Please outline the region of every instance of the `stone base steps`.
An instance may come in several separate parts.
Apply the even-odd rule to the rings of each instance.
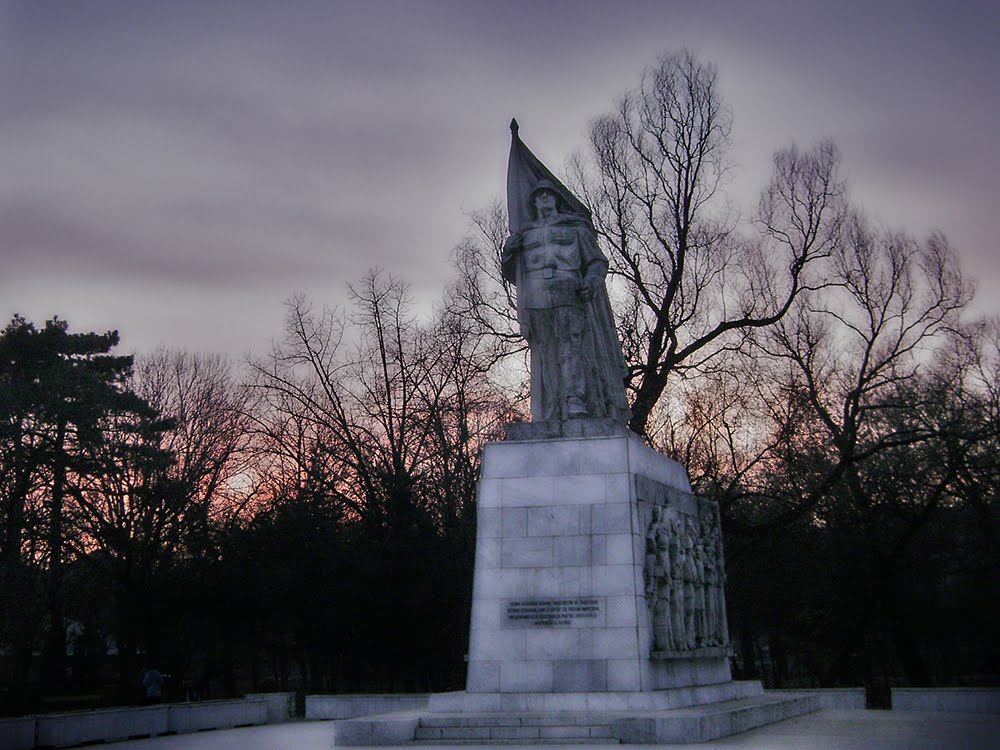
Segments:
[[[617,744],[618,740],[611,738],[580,738],[546,739],[533,738],[529,739],[464,739],[421,739],[415,740],[410,744],[419,745],[454,745],[458,746],[477,745],[494,745],[498,746],[509,745],[524,746],[528,744],[533,745],[600,745]]]
[[[449,716],[422,716],[416,731],[416,742],[435,743],[440,741],[471,742],[488,744],[501,743],[559,744],[566,743],[615,743],[607,716],[601,719],[592,715],[576,714],[522,715],[514,714],[485,714],[476,716],[453,715]]]
[[[722,683],[644,691],[628,692],[542,693],[532,692],[508,693],[472,693],[460,691],[430,695],[426,713],[475,715],[490,714],[561,714],[578,713],[651,712],[713,703],[764,695],[763,687],[759,681],[730,681]]]
[[[680,744],[701,742],[716,739],[819,710],[821,701],[814,695],[773,692],[677,708],[614,710],[475,712],[435,712],[419,711],[372,716],[335,723],[335,745],[426,744],[649,744]]]
[[[414,741],[419,744],[576,744],[662,744],[704,742],[818,710],[820,705],[814,696],[772,694],[654,712],[641,711],[604,713],[583,712],[577,713],[533,714],[421,715],[416,729]]]
[[[819,700],[813,696],[799,696],[777,693],[681,709],[674,709],[643,716],[620,716],[611,723],[612,734],[618,741],[629,744],[681,744],[703,742],[739,733],[819,710]]]

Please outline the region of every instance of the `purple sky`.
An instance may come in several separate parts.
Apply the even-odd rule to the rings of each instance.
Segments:
[[[503,193],[511,116],[518,116],[523,140],[560,175],[567,155],[584,146],[586,129],[662,53],[688,46],[719,65],[722,90],[734,112],[735,198],[749,208],[767,178],[772,151],[794,142],[804,147],[831,136],[841,148],[853,198],[873,217],[919,236],[940,228],[962,255],[964,271],[979,284],[976,310],[1000,315],[1000,96],[1000,4],[994,2],[708,2],[572,0],[561,2],[237,0],[0,0],[0,326],[16,311],[39,323],[57,313],[76,330],[120,329],[125,350],[148,351],[160,345],[239,356],[251,350],[262,354],[282,331],[284,299],[303,291],[319,303],[343,304],[346,284],[375,264],[412,283],[419,302],[436,299],[449,276],[448,255],[467,229],[466,215]]]

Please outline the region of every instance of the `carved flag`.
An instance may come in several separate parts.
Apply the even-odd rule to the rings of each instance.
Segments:
[[[517,119],[512,119],[510,126],[512,136],[507,175],[507,204],[510,233],[517,234],[533,219],[529,201],[533,190],[540,181],[545,180],[550,181],[564,203],[564,210],[582,217],[592,226],[591,212],[524,144],[519,137]]]

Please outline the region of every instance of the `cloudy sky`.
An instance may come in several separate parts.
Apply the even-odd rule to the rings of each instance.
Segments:
[[[835,3],[642,0],[497,1],[451,0],[0,0],[0,317],[20,313],[38,323],[58,314],[76,330],[120,329],[125,350],[143,352],[162,346],[229,354],[262,353],[282,331],[284,300],[301,291],[323,304],[343,304],[346,285],[375,264],[412,283],[418,301],[432,302],[449,277],[448,255],[467,230],[467,214],[503,194],[510,117],[517,116],[524,141],[559,174],[567,156],[584,146],[587,126],[661,54],[686,46],[718,64],[722,90],[734,113],[735,198],[749,207],[766,179],[773,150],[831,136],[841,148],[853,198],[885,224],[920,236],[940,228],[961,254],[964,271],[979,284],[977,311],[1000,315],[1000,50],[1000,4],[994,1],[844,0]]]

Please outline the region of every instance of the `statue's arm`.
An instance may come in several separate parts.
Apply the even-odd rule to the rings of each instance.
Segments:
[[[593,231],[588,228],[580,227],[578,233],[582,262],[581,274],[583,282],[583,295],[588,299],[593,297],[603,285],[608,269],[608,261],[598,246]]]
[[[517,265],[519,256],[523,246],[523,237],[521,233],[516,233],[509,236],[504,245],[501,255],[501,271],[504,278],[511,283],[516,284],[517,280]]]

